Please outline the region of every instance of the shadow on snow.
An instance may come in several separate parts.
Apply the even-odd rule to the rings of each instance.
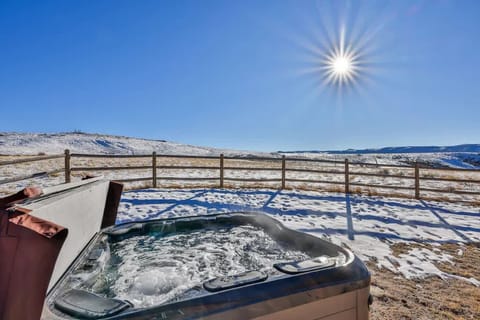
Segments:
[[[203,207],[208,213],[242,211],[260,211],[272,215],[282,216],[287,215],[299,217],[306,216],[324,217],[332,219],[339,217],[345,218],[345,228],[305,228],[301,231],[332,235],[336,234],[345,235],[351,240],[355,240],[355,234],[384,239],[442,243],[455,241],[454,239],[448,240],[439,240],[425,239],[418,237],[408,237],[400,235],[393,229],[388,227],[384,228],[392,232],[360,231],[354,231],[354,222],[363,220],[372,221],[394,226],[396,225],[409,226],[416,228],[423,227],[449,230],[453,232],[464,241],[472,240],[461,231],[480,233],[480,228],[453,225],[443,218],[441,214],[480,218],[480,212],[453,211],[440,207],[433,202],[428,202],[421,200],[405,200],[409,203],[403,203],[398,201],[354,195],[333,194],[335,195],[307,194],[282,190],[230,190],[214,188],[210,189],[193,189],[181,190],[171,189],[166,190],[148,189],[125,192],[121,202],[135,206],[147,205],[168,204],[167,207],[156,212],[147,218],[158,218],[180,206]],[[391,207],[395,209],[418,210],[427,212],[434,216],[438,222],[423,221],[414,219],[400,219],[386,215],[380,216],[372,214],[355,213],[355,206],[366,205],[374,211],[376,207]],[[324,202],[330,206],[338,206],[337,210],[322,210],[322,204],[316,204],[317,209],[291,209],[280,201],[276,206],[272,206],[277,196],[287,197],[293,200],[302,200]],[[222,195],[238,197],[244,204],[227,203],[219,201],[210,201],[204,197],[210,195]],[[154,197],[156,193],[161,193],[162,198],[138,199],[130,199],[129,194],[150,194]],[[169,194],[182,194],[193,195],[184,199],[168,198]],[[250,196],[256,196],[254,203],[249,206]],[[434,236],[439,237],[431,232],[423,231]],[[362,212],[366,210],[357,210]]]

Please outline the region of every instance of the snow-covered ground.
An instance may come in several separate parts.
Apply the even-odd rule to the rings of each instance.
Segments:
[[[125,192],[121,201],[118,218],[119,223],[123,222],[156,218],[211,214],[220,212],[249,211],[260,211],[272,216],[291,228],[329,239],[334,242],[352,249],[361,259],[373,261],[380,267],[387,268],[408,278],[436,275],[443,278],[458,277],[441,271],[434,264],[438,262],[453,263],[452,256],[443,252],[436,247],[444,243],[455,242],[480,242],[480,208],[463,205],[413,200],[358,196],[335,193],[326,193],[299,191],[254,190],[250,189],[233,190],[219,189],[145,189]],[[414,246],[406,253],[395,256],[392,252],[391,246],[398,243],[415,244],[413,243],[431,244],[431,248],[418,248]],[[461,278],[477,286],[480,286],[480,279]]]
[[[351,195],[346,197],[343,193],[296,191],[302,189],[333,186],[320,184],[287,182],[287,187],[295,190],[276,191],[280,184],[280,180],[266,184],[272,189],[207,189],[206,186],[218,187],[219,169],[205,170],[201,169],[185,170],[157,169],[159,187],[166,187],[171,183],[161,177],[211,177],[216,179],[209,183],[202,182],[203,189],[193,189],[191,182],[177,180],[173,186],[183,189],[147,189],[125,192],[120,207],[119,222],[160,217],[180,216],[244,210],[258,210],[270,215],[292,228],[330,239],[335,242],[349,247],[364,260],[375,261],[378,265],[402,274],[408,278],[433,274],[442,277],[457,277],[441,271],[435,266],[436,262],[453,262],[453,257],[439,250],[438,246],[447,242],[480,242],[480,208],[461,204]],[[160,154],[215,155],[223,154],[234,155],[281,156],[281,153],[268,153],[248,152],[192,146],[164,141],[79,133],[47,134],[0,133],[0,155],[20,155],[57,154],[68,148],[74,153],[120,154],[149,154],[154,151]],[[390,148],[384,153],[372,153],[359,154],[352,150],[347,153],[306,152],[288,153],[287,157],[315,158],[341,161],[347,157],[353,162],[365,162],[379,164],[404,164],[416,161],[439,167],[480,168],[480,145],[470,145],[447,148]],[[352,164],[350,178],[353,183],[397,186],[413,188],[413,168],[389,168],[367,167]],[[287,161],[287,174],[287,178],[336,181],[340,183],[337,187],[342,190],[343,164],[321,164]],[[281,164],[277,162],[266,162],[246,160],[225,160],[225,166],[252,166],[266,168],[279,168],[272,171],[241,171],[225,170],[225,178],[254,178],[281,179]],[[4,166],[0,166],[0,180],[33,173],[63,168],[63,158],[38,162]],[[151,166],[151,158],[117,159],[100,159],[72,158],[72,167],[113,166]],[[10,193],[30,184],[45,186],[55,185],[64,182],[63,172],[13,183],[0,185],[0,195]],[[422,188],[480,191],[480,184],[476,183],[423,180],[419,181]],[[107,179],[121,179],[137,177],[151,177],[151,169],[125,171],[73,172],[73,180],[79,179],[82,174],[104,174]],[[425,178],[432,177],[480,180],[480,172],[444,172],[422,169],[420,175]],[[159,158],[156,165],[219,166],[218,159],[203,160]],[[399,243],[431,245],[427,247],[410,246],[407,253],[393,254],[391,246]],[[355,171],[411,177],[406,179],[354,175]],[[339,174],[295,172],[288,169],[338,170]],[[450,195],[449,200],[466,200],[478,202],[478,196]],[[476,285],[480,285],[480,279],[463,279]],[[145,181],[128,187],[139,187],[152,183]],[[378,190],[370,189],[360,191],[375,195]],[[0,161],[12,160],[13,156],[0,156]],[[246,187],[238,183],[230,181],[231,187]],[[406,190],[403,194],[412,197],[413,190]],[[358,187],[352,186],[351,190],[357,192]],[[422,197],[430,195],[422,192]]]

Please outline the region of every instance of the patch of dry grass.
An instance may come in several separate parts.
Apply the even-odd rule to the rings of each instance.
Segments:
[[[372,263],[368,263],[372,276],[371,293],[374,297],[374,301],[371,307],[371,320],[398,319],[442,319],[480,319],[480,288],[462,280],[450,279],[443,280],[437,277],[430,277],[423,279],[416,279],[408,280],[386,269],[379,269]],[[453,263],[441,263],[436,266],[443,271],[460,276],[480,278],[480,249],[478,244],[446,244],[436,247],[453,256]],[[391,247],[395,255],[406,253],[414,247],[432,248],[426,244],[397,244]]]
[[[455,244],[445,244],[440,247],[442,251],[449,253],[453,258],[453,263],[439,263],[438,266],[439,269],[450,274],[461,276],[467,278],[471,278],[480,279],[480,243],[473,243],[468,245],[462,246]],[[478,304],[480,305],[480,298],[479,296]]]

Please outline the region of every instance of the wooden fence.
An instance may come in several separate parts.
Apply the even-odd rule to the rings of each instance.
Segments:
[[[64,172],[67,167],[63,168],[48,171],[36,172],[36,173],[17,176],[0,180],[0,185],[5,184],[31,179],[58,173]],[[62,158],[66,159],[66,155],[59,154],[61,155],[40,156],[27,158],[23,159],[19,159],[4,161],[0,161],[0,167],[2,166],[15,165],[25,163],[29,163],[48,160]]]
[[[80,172],[100,171],[148,170],[152,175],[140,177],[130,177],[116,180],[122,182],[150,182],[153,188],[166,186],[165,181],[193,181],[203,183],[210,182],[221,188],[227,187],[227,183],[268,183],[270,187],[277,187],[281,189],[292,188],[299,184],[308,185],[310,189],[321,189],[316,186],[335,186],[329,189],[348,193],[362,193],[366,188],[370,189],[390,190],[390,193],[374,192],[379,195],[392,195],[391,190],[409,192],[408,196],[418,199],[433,199],[425,194],[444,194],[466,195],[474,198],[464,202],[480,203],[480,177],[480,170],[471,169],[435,168],[419,165],[377,164],[351,161],[347,159],[342,161],[314,159],[295,157],[284,157],[226,156],[222,154],[218,156],[201,156],[153,154],[142,155],[71,154],[68,149],[64,154],[47,156],[41,156],[0,162],[0,166],[12,165],[60,158],[64,158],[64,167],[46,172],[39,172],[0,180],[0,185],[35,178],[42,176],[64,172],[66,182],[70,182],[72,174]],[[143,162],[148,161],[148,165],[108,166],[72,166],[72,160],[76,158],[101,158],[122,159],[143,158]],[[174,170],[200,170],[204,172],[219,171],[213,176],[177,176],[158,174],[159,169],[163,172]],[[421,186],[427,181],[441,183],[452,183],[479,186],[470,189],[451,187],[445,189]],[[378,177],[384,179],[393,179],[391,183],[375,184],[357,181],[351,177]],[[243,172],[271,172],[277,177],[263,177],[259,174],[249,178]],[[201,160],[199,165],[183,165],[181,160]],[[461,173],[461,177],[439,175],[431,173],[448,172]],[[298,177],[303,174],[323,175],[321,179]],[[175,163],[161,164],[162,159],[175,159]],[[232,176],[227,174],[234,172],[242,172],[242,175]],[[398,184],[402,181],[409,181],[411,185]],[[227,164],[234,161],[236,165]],[[478,174],[477,180],[473,178]],[[257,165],[263,162],[263,166]]]

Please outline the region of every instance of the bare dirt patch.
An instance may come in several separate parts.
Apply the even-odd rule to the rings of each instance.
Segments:
[[[452,278],[443,280],[437,277],[430,277],[423,279],[415,279],[409,280],[386,269],[378,269],[373,263],[369,263],[369,268],[372,274],[371,292],[374,298],[371,308],[371,320],[388,319],[480,319],[480,288],[465,281]],[[480,249],[478,244],[445,244],[435,247],[453,256],[452,263],[441,263],[436,266],[444,272],[468,278],[472,277],[480,279]],[[406,253],[414,247],[431,247],[430,245],[418,244],[413,245],[405,244],[397,244],[392,247],[396,255]]]

